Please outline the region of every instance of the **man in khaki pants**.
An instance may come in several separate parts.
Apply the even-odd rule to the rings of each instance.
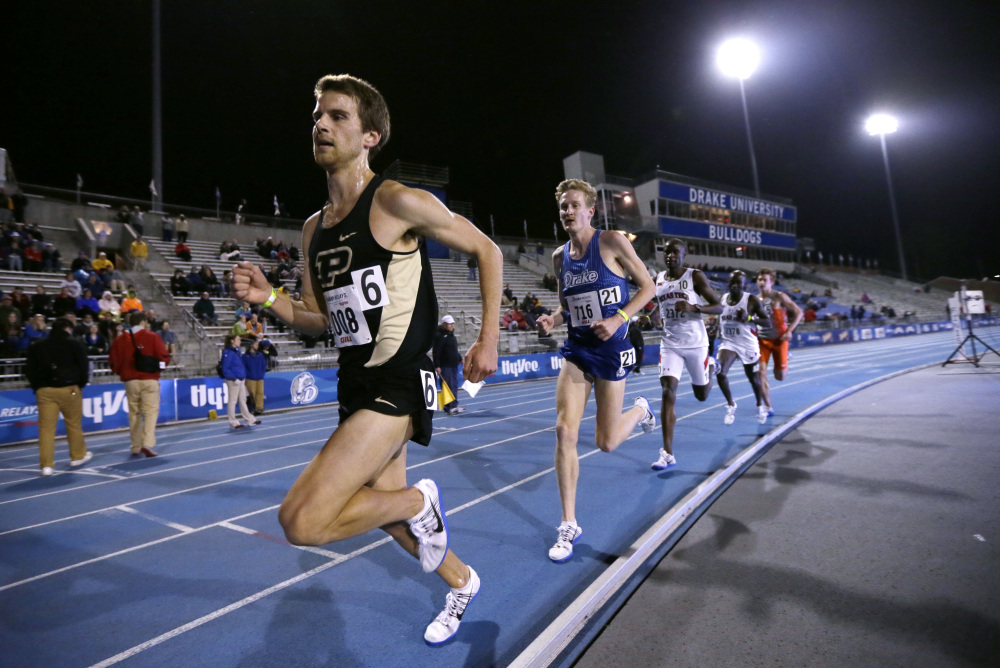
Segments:
[[[59,413],[63,413],[71,459],[70,466],[77,467],[89,461],[92,457],[85,444],[82,428],[82,389],[88,384],[89,366],[85,348],[82,343],[72,337],[73,323],[65,318],[59,318],[54,321],[49,337],[31,346],[28,350],[25,371],[36,397],[39,419],[39,440],[41,475],[50,477],[54,472],[54,442]]]
[[[109,357],[111,369],[124,381],[129,411],[131,454],[135,456],[141,454],[147,457],[155,457],[155,428],[159,412],[160,394],[159,378],[161,369],[165,367],[170,357],[165,345],[160,337],[146,328],[147,316],[140,310],[128,315],[128,322],[131,328],[113,342]],[[156,370],[137,368],[136,351],[155,360]]]

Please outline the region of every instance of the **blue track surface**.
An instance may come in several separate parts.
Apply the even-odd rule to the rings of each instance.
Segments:
[[[508,664],[632,542],[700,482],[785,419],[841,390],[895,371],[944,360],[956,345],[951,333],[793,351],[788,381],[771,384],[776,415],[765,425],[757,424],[748,382],[729,374],[739,409],[735,425],[723,426],[724,400],[716,387],[707,402],[698,403],[682,380],[674,449],[680,465],[659,474],[648,469],[661,443],[659,432],[635,435],[609,456],[593,447],[593,400],[580,431],[581,472],[576,516],[585,530],[570,561],[557,566],[546,558],[561,516],[553,466],[555,382],[551,380],[487,387],[474,399],[460,396],[469,412],[453,418],[438,414],[432,447],[409,446],[409,480],[432,476],[441,487],[455,552],[478,570],[484,584],[453,643],[434,649],[423,644],[422,631],[442,607],[446,588],[379,531],[318,549],[292,547],[284,541],[275,513],[287,489],[337,424],[335,408],[324,407],[266,416],[262,427],[231,433],[223,420],[158,429],[161,458],[129,459],[126,433],[89,437],[93,465],[69,472],[65,444],[57,445],[57,476],[39,478],[36,446],[0,449],[0,666],[88,665],[191,666],[483,666]],[[658,410],[661,394],[653,366],[627,381],[626,406],[640,393]],[[979,330],[978,334],[997,349],[1000,332]]]

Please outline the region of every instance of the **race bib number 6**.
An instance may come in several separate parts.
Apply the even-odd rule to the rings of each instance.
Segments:
[[[381,267],[373,266],[351,272],[352,284],[324,291],[330,318],[330,328],[338,348],[371,343],[372,336],[363,312],[390,304]]]
[[[428,410],[438,410],[437,391],[437,385],[435,372],[426,370],[420,370],[425,406]]]

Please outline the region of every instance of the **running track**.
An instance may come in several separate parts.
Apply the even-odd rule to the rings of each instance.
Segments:
[[[422,642],[423,629],[443,606],[445,586],[378,531],[321,548],[296,548],[285,543],[275,513],[286,490],[336,426],[336,409],[322,407],[266,416],[260,428],[230,433],[224,421],[190,423],[158,429],[160,458],[129,459],[125,432],[87,438],[95,457],[91,465],[69,472],[65,442],[57,444],[56,476],[40,479],[36,446],[0,449],[0,666],[482,666],[510,664],[634,542],[693,489],[760,438],[796,414],[842,390],[897,371],[944,360],[955,347],[953,334],[946,333],[793,351],[789,379],[771,386],[777,415],[764,426],[756,422],[749,385],[740,372],[729,374],[739,409],[734,426],[722,425],[724,399],[716,387],[706,403],[698,403],[682,381],[674,449],[680,465],[659,475],[650,470],[661,436],[637,432],[612,455],[600,453],[593,444],[593,400],[589,404],[580,435],[581,470],[577,517],[584,529],[571,562],[557,566],[546,559],[561,515],[553,467],[554,380],[485,387],[476,399],[460,398],[469,411],[458,418],[438,415],[432,447],[409,446],[410,482],[430,476],[440,484],[456,553],[478,570],[484,584],[453,643],[433,650]],[[654,366],[627,381],[626,404],[641,394],[659,409],[659,386]],[[997,349],[1000,332],[980,329],[977,333]]]

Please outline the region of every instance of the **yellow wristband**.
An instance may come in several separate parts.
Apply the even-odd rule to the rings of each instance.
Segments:
[[[630,322],[630,318],[624,310],[619,308],[618,310],[617,308],[617,313],[623,317],[626,323]]]
[[[269,299],[261,306],[264,308],[268,308],[272,306],[276,300],[277,294],[273,287],[272,288],[271,293]]]

